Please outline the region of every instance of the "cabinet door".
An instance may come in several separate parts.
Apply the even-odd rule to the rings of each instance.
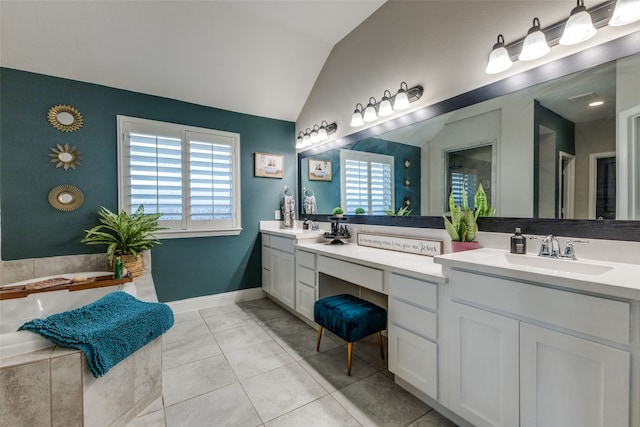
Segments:
[[[522,323],[520,351],[521,363],[521,427],[546,426],[616,427],[629,427],[630,363],[630,353],[529,324]]]
[[[270,294],[274,297],[282,300],[283,290],[283,283],[284,285],[283,276],[283,264],[282,259],[283,253],[277,250],[271,249],[270,252],[270,269],[271,275],[270,290]]]
[[[283,253],[281,255],[282,265],[281,269],[282,277],[282,292],[281,299],[288,307],[293,308],[295,307],[295,263],[293,254]]]
[[[314,320],[315,289],[300,282],[297,282],[296,289],[296,311],[308,319],[312,321]]]
[[[511,427],[519,425],[519,321],[460,304],[451,302],[450,307],[450,350],[449,371],[450,409],[476,426],[498,426]]]
[[[393,373],[429,396],[436,400],[438,399],[438,386],[437,377],[438,366],[437,353],[437,344],[391,323],[389,327],[388,336],[389,371]]]
[[[262,257],[262,288],[265,293],[270,293],[271,272],[270,271],[271,265],[270,267],[271,262],[270,255],[270,248],[264,244],[265,238],[263,234]]]

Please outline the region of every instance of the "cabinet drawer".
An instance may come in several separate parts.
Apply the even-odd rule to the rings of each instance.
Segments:
[[[297,264],[311,269],[315,269],[315,254],[299,250],[297,251],[296,252],[296,262]]]
[[[294,250],[293,245],[293,239],[283,237],[275,236],[270,236],[270,247],[289,253],[293,254]]]
[[[263,233],[261,234],[262,240],[262,245],[267,247],[270,246],[270,237],[272,237],[268,234]]]
[[[418,336],[397,326],[392,325],[389,329],[389,347],[388,351],[389,355],[389,370],[396,375],[434,399],[438,400],[438,348],[436,344]]]
[[[390,295],[422,306],[433,310],[437,310],[437,285],[416,279],[392,273],[391,276],[390,291]]]
[[[380,270],[360,265],[323,256],[318,256],[318,271],[375,291],[379,292],[383,292],[383,272]]]
[[[390,323],[401,327],[419,335],[425,338],[437,339],[437,315],[434,313],[392,298],[389,300],[390,308],[389,306]]]
[[[314,270],[298,265],[296,267],[296,280],[305,284],[309,286],[315,287],[315,274]]]
[[[449,277],[452,299],[466,301],[510,313],[517,317],[538,321],[624,344],[629,345],[630,315],[630,303],[571,292],[510,280],[455,270],[450,270]]]

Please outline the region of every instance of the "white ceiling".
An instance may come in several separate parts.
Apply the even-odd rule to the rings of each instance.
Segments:
[[[20,1],[0,0],[0,66],[104,85],[238,112],[291,121],[296,120],[333,46],[381,6],[386,0],[315,0],[141,1],[89,1]]]

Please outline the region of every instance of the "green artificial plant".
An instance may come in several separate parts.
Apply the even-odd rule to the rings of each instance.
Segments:
[[[150,249],[160,243],[153,233],[164,228],[158,226],[158,221],[162,214],[144,214],[144,208],[142,204],[131,216],[124,211],[116,214],[103,207],[98,211],[100,224],[86,231],[86,235],[80,242],[92,245],[106,245],[108,261],[111,265],[115,256],[132,254],[136,259],[142,251]]]
[[[478,214],[478,210],[474,211],[470,210],[468,206],[466,191],[464,189],[462,193],[463,207],[457,206],[456,207],[453,192],[450,193],[449,200],[451,219],[450,221],[443,213],[445,228],[450,236],[452,241],[467,242],[471,242],[475,239],[478,229],[476,221]]]
[[[336,207],[332,210],[332,214],[335,215],[339,215],[344,214],[344,210],[340,207]]]
[[[409,216],[412,211],[408,206],[404,206],[400,208],[399,208],[397,212],[392,211],[394,210],[389,209],[384,211],[385,214],[389,216]]]
[[[355,209],[355,214],[365,214],[365,212],[366,212],[364,208],[363,208],[360,207]]]

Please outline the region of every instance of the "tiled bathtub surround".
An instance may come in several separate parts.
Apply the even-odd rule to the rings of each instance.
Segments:
[[[125,425],[162,395],[161,338],[158,338],[117,365],[101,378],[94,378],[86,362],[86,358],[80,351],[56,347],[0,360],[0,427],[29,426],[114,426]]]
[[[21,355],[0,359],[0,427],[31,426],[123,426],[140,414],[162,395],[162,336],[136,352],[115,366],[105,376],[95,379],[91,373],[83,353],[78,350],[53,347]],[[2,262],[3,280],[11,283],[21,280],[64,273],[105,270],[105,254],[57,257]],[[146,301],[158,302],[150,272],[151,264],[150,254],[145,253],[145,273],[135,279],[137,298]]]

